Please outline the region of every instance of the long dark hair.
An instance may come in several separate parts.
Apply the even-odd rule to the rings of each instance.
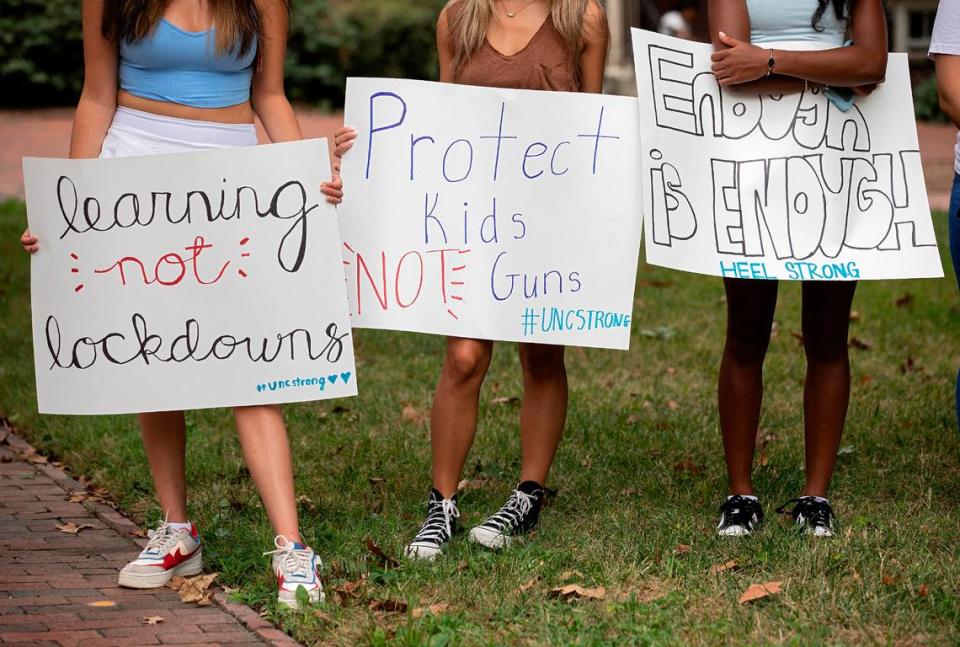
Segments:
[[[823,31],[822,19],[828,8],[832,8],[834,14],[839,21],[844,21],[849,20],[853,4],[856,0],[817,0],[818,5],[812,17],[811,22],[813,29],[819,32]]]
[[[221,53],[236,52],[241,57],[249,52],[261,35],[261,22],[256,0],[209,0],[213,16],[213,22],[216,26],[215,39],[216,50]],[[163,15],[169,0],[105,0],[102,19],[102,33],[105,38],[117,42],[135,42],[149,35]]]

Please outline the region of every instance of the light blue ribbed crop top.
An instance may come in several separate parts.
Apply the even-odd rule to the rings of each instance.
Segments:
[[[213,29],[201,32],[191,32],[180,29],[163,18],[149,35],[135,42],[121,42],[119,49],[119,80],[121,89],[141,98],[170,102],[200,108],[221,108],[244,103],[249,99],[254,63],[257,54],[255,42],[241,58],[238,47],[227,55],[216,51]]]
[[[831,4],[827,8],[820,23],[823,29],[819,32],[813,29],[811,21],[818,5],[817,0],[746,0],[751,29],[751,43],[758,44],[776,42],[805,42],[820,43],[832,47],[839,47],[844,44],[847,25],[845,21],[838,20]]]

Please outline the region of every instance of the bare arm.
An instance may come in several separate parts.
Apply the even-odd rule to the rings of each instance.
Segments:
[[[71,138],[70,158],[99,158],[104,139],[111,123],[117,106],[117,78],[118,55],[116,45],[103,37],[101,32],[103,5],[103,0],[83,0],[82,10],[84,61],[84,82],[74,119]],[[21,238],[21,243],[25,251],[33,254],[39,250],[39,240],[26,229]]]
[[[960,56],[956,56],[944,54],[935,55],[937,89],[940,107],[954,124],[960,127]]]
[[[775,61],[774,70],[777,76],[807,80],[816,83],[847,87],[863,86],[883,82],[887,61],[886,45],[887,41],[886,21],[881,0],[855,0],[851,17],[854,45],[817,51],[799,51],[773,50]],[[713,69],[721,85],[744,85],[758,80],[769,81],[766,76],[771,50],[750,44],[749,20],[744,0],[710,0],[709,13],[711,37],[717,50],[713,56]]]
[[[73,124],[70,149],[70,158],[97,158],[100,154],[103,142],[117,107],[118,52],[116,44],[104,38],[101,32],[103,5],[103,0],[83,0],[82,10],[83,28],[84,82]]]
[[[253,79],[251,100],[254,110],[259,117],[271,142],[282,142],[303,139],[299,123],[285,93],[284,86],[284,64],[289,20],[285,3],[280,0],[259,0],[258,5],[261,17],[263,37],[260,43],[259,64]]]
[[[607,58],[609,38],[609,30],[606,15],[596,0],[589,0],[587,6],[584,17],[583,37],[584,47],[579,60],[581,84],[581,92],[602,94],[603,88],[604,72]]]
[[[438,18],[436,39],[437,43],[437,51],[439,63],[439,81],[447,83],[454,83],[453,56],[453,46],[450,40],[449,5],[441,11]]]

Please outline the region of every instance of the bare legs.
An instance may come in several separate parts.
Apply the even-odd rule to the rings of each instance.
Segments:
[[[804,398],[806,459],[807,479],[803,494],[825,496],[833,471],[848,406],[850,389],[850,373],[847,345],[850,309],[856,286],[854,282],[804,282],[803,287],[803,331],[807,363]],[[718,386],[719,412],[731,494],[753,495],[751,474],[763,392],[762,375],[763,363],[769,342],[778,289],[776,282],[726,278],[725,283],[728,311],[727,333]]]
[[[544,485],[563,434],[568,402],[568,388],[563,346],[531,344],[521,344],[519,349],[524,381],[524,390],[520,416],[522,457],[520,481],[532,481]]]
[[[475,437],[480,389],[492,357],[493,343],[489,341],[450,337],[447,343],[447,355],[437,389],[431,416],[431,433],[434,487],[447,499],[455,494],[469,450]],[[522,456],[521,479],[544,483],[563,432],[567,405],[567,386],[563,347],[533,344],[520,344],[520,355],[524,381],[524,395],[521,410],[521,438]]]
[[[185,457],[186,437],[184,416],[182,411],[144,413],[138,416],[142,439],[150,467],[156,491],[162,511],[170,522],[181,523],[188,521],[186,498],[185,469]]]
[[[292,541],[300,541],[293,481],[292,464],[285,426],[279,408],[271,406],[240,407],[234,410],[239,436],[245,459],[265,507],[275,533],[284,535]],[[170,522],[185,522],[188,518],[186,506],[185,459],[186,434],[183,412],[141,413],[139,417],[142,437],[160,505]]]
[[[803,306],[802,321],[807,363],[807,369],[804,393],[806,483],[802,494],[825,497],[834,469],[849,402],[850,390],[850,370],[848,348],[849,314],[856,286],[855,282],[830,283],[811,282],[803,284]]]
[[[265,508],[275,534],[283,535],[290,541],[301,542],[295,496],[292,461],[287,432],[279,406],[235,407],[234,413],[245,460]]]

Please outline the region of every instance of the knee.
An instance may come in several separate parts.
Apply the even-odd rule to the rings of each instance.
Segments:
[[[489,349],[479,345],[465,344],[448,348],[446,362],[446,370],[449,376],[459,383],[468,382],[482,379],[489,366],[492,354]]]
[[[525,379],[532,379],[536,381],[543,381],[565,377],[564,347],[560,346],[535,344],[523,344],[520,348],[520,360]]]
[[[744,330],[728,330],[725,349],[728,356],[739,364],[762,364],[769,345],[769,331],[759,330]]]
[[[840,362],[846,362],[848,358],[848,342],[846,330],[833,330],[822,327],[815,327],[804,331],[804,344],[807,361],[822,364],[834,364]]]

